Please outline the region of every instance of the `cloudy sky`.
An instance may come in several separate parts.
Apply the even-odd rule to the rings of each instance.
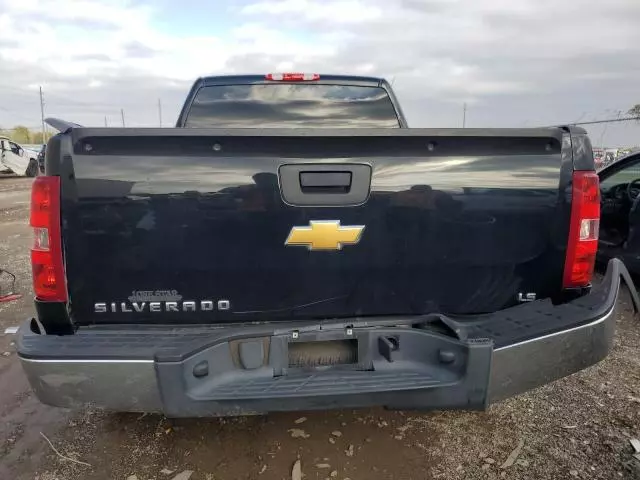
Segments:
[[[120,125],[120,109],[124,108],[127,126],[155,126],[159,124],[157,104],[161,98],[165,126],[175,121],[181,102],[194,78],[208,74],[296,71],[377,75],[392,80],[412,127],[461,127],[463,103],[468,105],[467,126],[534,126],[616,117],[640,101],[640,0],[627,0],[417,0],[0,0],[0,127],[6,128],[21,124],[36,128],[40,118],[38,86],[44,87],[46,115],[62,117],[89,125]],[[588,128],[595,144],[640,144],[640,124],[625,123]]]

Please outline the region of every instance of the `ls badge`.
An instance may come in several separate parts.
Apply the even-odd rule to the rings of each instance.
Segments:
[[[366,226],[341,226],[340,221],[334,220],[324,220],[322,221],[310,221],[309,226],[301,227],[293,226],[285,242],[286,246],[305,246],[310,250],[340,250],[345,245],[354,245],[358,243]]]

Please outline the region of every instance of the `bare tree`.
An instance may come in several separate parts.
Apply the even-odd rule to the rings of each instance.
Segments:
[[[19,143],[30,143],[31,133],[28,127],[22,126],[17,126],[13,128],[13,132],[14,132],[12,136],[13,140]]]

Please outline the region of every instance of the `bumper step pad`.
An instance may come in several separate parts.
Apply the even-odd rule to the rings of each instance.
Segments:
[[[305,396],[356,394],[418,389],[426,388],[443,384],[440,380],[426,373],[411,371],[369,372],[356,371],[346,372],[321,372],[304,375],[296,374],[272,378],[263,378],[249,381],[241,380],[222,385],[216,388],[210,398],[214,400],[248,399]]]

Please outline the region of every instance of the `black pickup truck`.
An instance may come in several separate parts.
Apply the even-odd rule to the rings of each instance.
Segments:
[[[621,279],[633,286],[623,263],[611,259],[602,281],[592,286],[600,210],[598,184],[590,142],[583,130],[571,127],[524,129],[409,129],[387,81],[373,78],[295,74],[203,78],[194,83],[174,129],[85,128],[57,120],[49,122],[61,131],[46,146],[45,174],[33,181],[31,221],[35,236],[32,255],[36,316],[21,326],[16,337],[19,357],[35,393],[43,403],[67,408],[87,404],[119,411],[158,411],[170,416],[242,415],[273,411],[381,405],[393,409],[484,408],[490,403],[532,389],[595,364],[606,356],[612,344]]]

